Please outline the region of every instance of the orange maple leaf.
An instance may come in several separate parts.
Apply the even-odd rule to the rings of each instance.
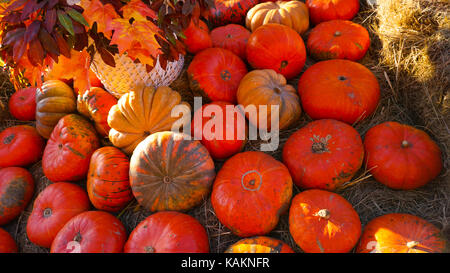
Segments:
[[[149,17],[153,19],[157,19],[157,17],[156,12],[149,8],[146,4],[141,1],[143,0],[132,0],[122,7],[121,11],[123,12],[123,16],[125,19],[129,19],[133,18],[137,21],[147,21],[146,17]]]
[[[92,26],[94,22],[97,22],[97,29],[99,33],[101,32],[109,39],[111,38],[112,32],[110,29],[110,24],[112,20],[120,17],[116,12],[113,5],[109,4],[103,5],[100,0],[81,0],[80,5],[84,8],[83,16],[89,24]]]

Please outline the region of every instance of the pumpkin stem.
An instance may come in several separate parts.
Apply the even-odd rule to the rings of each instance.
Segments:
[[[166,184],[168,184],[172,182],[172,180],[169,176],[165,176],[163,179],[163,182]]]
[[[144,250],[145,250],[146,253],[154,253],[155,251],[155,249],[151,246],[145,246]]]
[[[328,220],[330,217],[330,211],[326,209],[323,209],[319,210],[316,214],[316,216],[318,216],[324,219]]]
[[[328,135],[324,138],[319,137],[321,136],[316,136],[316,135],[312,138],[311,139],[313,143],[312,146],[312,152],[315,153],[319,153],[330,152],[328,149],[328,140],[331,139],[331,135]]]
[[[276,94],[280,94],[281,92],[280,88],[276,87],[275,86],[274,91]]]
[[[82,239],[82,237],[80,233],[81,232],[77,232],[73,240],[73,241],[77,241],[76,242],[80,243]]]
[[[284,69],[288,64],[288,61],[286,60],[282,61],[281,64],[280,69]]]
[[[408,248],[413,248],[420,244],[419,242],[415,241],[409,241],[411,242],[407,242],[407,244],[406,244]]]
[[[344,76],[340,76],[337,78],[341,81],[344,81],[348,79]]]
[[[232,38],[232,35],[231,34],[227,34],[226,38],[230,38],[228,39]]]
[[[410,145],[408,141],[404,140],[403,139],[401,146],[402,144],[402,148],[406,148],[410,147]]]
[[[46,208],[43,212],[43,213],[44,218],[47,218],[51,216],[52,214],[52,209],[50,208]]]
[[[5,138],[4,137],[3,143],[6,144],[10,144],[15,137],[15,134],[12,134],[10,135]]]
[[[220,75],[221,75],[221,78],[225,81],[229,81],[231,79],[231,75],[229,71],[227,70],[223,70]]]
[[[335,37],[341,36],[341,32],[340,31],[336,31],[334,34]]]

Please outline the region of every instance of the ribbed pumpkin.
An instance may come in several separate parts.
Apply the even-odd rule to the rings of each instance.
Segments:
[[[54,128],[60,119],[67,114],[76,112],[77,108],[75,96],[72,89],[65,83],[59,80],[50,80],[43,83],[41,89],[37,89],[36,98],[36,128],[41,136],[47,139],[49,138]]]
[[[85,94],[79,94],[77,101],[77,109],[79,113],[88,118],[92,120],[95,124],[96,129],[98,133],[102,136],[108,136],[110,128],[107,122],[109,111],[111,107],[117,104],[117,99],[107,91],[101,88],[97,87],[93,87],[83,93]]]
[[[392,213],[377,217],[369,222],[365,227],[357,248],[357,253],[444,253],[446,250],[446,241],[437,227],[425,220],[419,217],[410,214],[396,213]]]
[[[294,240],[301,249],[308,253],[345,253],[350,251],[357,243],[361,234],[361,223],[357,213],[348,201],[338,194],[322,190],[307,190],[298,194],[293,198],[289,213],[289,230]]]
[[[94,152],[91,158],[87,181],[87,190],[91,201],[95,208],[111,212],[116,212],[122,209],[133,199],[133,195],[131,189],[129,181],[129,159],[124,153],[115,147],[107,146],[99,149]]]
[[[238,153],[226,161],[218,173],[213,186],[213,190],[211,196],[211,203],[216,215],[220,222],[232,231],[236,235],[243,237],[247,237],[267,234],[277,225],[280,215],[287,210],[292,196],[292,180],[288,170],[282,163],[276,160],[271,156],[265,153],[257,151],[246,151],[248,152]]]
[[[283,75],[278,73],[271,69],[255,70],[248,73],[240,82],[237,94],[237,102],[245,108],[250,105],[255,105],[258,115],[251,115],[247,112],[245,113],[250,122],[255,126],[259,128],[271,128],[272,118],[279,123],[279,129],[284,129],[299,119],[301,111],[300,101],[295,89],[292,85],[287,84],[286,79]],[[278,106],[278,120],[271,112],[271,106]],[[261,109],[261,106],[265,106],[267,111]]]
[[[258,4],[258,0],[214,0],[214,7],[210,9],[210,14],[208,20],[217,26],[221,25],[225,25],[230,23],[234,23],[239,24],[244,22],[245,16],[249,9],[253,7],[254,5]]]
[[[347,20],[334,20],[330,21],[324,22],[313,28],[308,37],[307,44],[308,53],[317,60],[336,59],[346,59],[354,61],[357,61],[363,58],[367,51],[370,45],[370,39],[368,31],[362,26]]]
[[[130,181],[133,193],[140,205],[146,209],[151,211],[172,210],[187,210],[199,204],[204,200],[209,192],[215,176],[215,172],[214,163],[206,148],[197,140],[189,140],[185,139],[186,135],[172,132],[159,132],[151,135],[139,144],[133,154],[130,161]]]
[[[42,160],[42,165],[43,171],[46,177],[53,182],[68,181],[77,181],[85,178],[87,174],[92,153],[100,146],[99,141],[95,129],[86,119],[79,115],[75,114],[69,114],[60,120],[53,131],[45,149]]]
[[[375,126],[368,130],[365,136],[364,142],[364,146],[367,152],[367,167],[370,171],[375,179],[387,186],[396,189],[408,190],[417,188],[423,186],[438,176],[441,171],[443,166],[440,148],[430,137],[426,132],[408,125],[395,122],[386,122]]]
[[[298,83],[298,89],[303,109],[312,119],[336,119],[351,124],[362,121],[374,112],[378,104],[380,96],[380,91],[377,79],[369,69],[362,65],[353,61],[336,59],[319,62],[309,67],[302,75]]]
[[[28,204],[33,196],[35,184],[32,176],[30,172],[23,168],[17,167],[8,167],[0,169],[0,226],[8,223],[18,217]]]
[[[245,238],[240,240],[228,247],[225,253],[294,253],[290,246],[280,240],[269,237],[263,236],[255,236],[257,237]]]
[[[262,25],[269,23],[275,23],[285,25],[295,30],[300,34],[303,34],[309,28],[309,19],[308,8],[303,2],[297,1],[278,1],[274,2],[269,2],[261,3],[256,5],[247,12],[245,26],[252,31],[252,32]]]
[[[113,145],[123,150],[126,154],[131,155],[138,144],[152,133],[171,130],[173,125],[178,119],[178,117],[172,117],[171,112],[174,107],[178,105],[183,105],[190,108],[189,104],[181,101],[181,97],[179,93],[166,86],[162,86],[157,88],[137,86],[134,90],[124,95],[119,99],[118,103],[111,108],[108,117],[108,124],[111,128],[109,134],[109,138]]]
[[[8,107],[11,114],[15,119],[26,121],[35,120],[36,112],[36,87],[30,87],[26,88],[17,90],[14,94],[12,94],[8,102]]]
[[[182,38],[183,43],[186,45],[186,50],[191,53],[195,54],[206,48],[212,47],[212,42],[208,27],[205,22],[199,19],[196,23],[192,18],[188,26],[184,31],[185,40]]]
[[[360,135],[354,128],[347,124],[336,120],[325,119],[311,122],[291,135],[283,147],[282,157],[291,174],[296,185],[302,188],[316,188],[330,190],[332,191],[351,179],[362,165],[364,156],[364,149]]]
[[[58,182],[48,186],[41,192],[39,194],[34,202],[32,211],[27,221],[27,225],[26,230],[29,240],[35,244],[46,248],[50,248],[53,241],[60,229],[73,217],[85,211],[88,211],[90,207],[90,202],[85,190],[76,184],[64,182]]]
[[[209,243],[207,234],[205,228],[193,217],[183,213],[172,211],[164,211],[155,213],[151,215],[141,222],[138,225],[131,233],[125,245],[124,250],[125,253],[209,253]]]
[[[292,79],[300,73],[306,61],[306,51],[304,43],[300,35],[294,30],[287,26],[273,23],[269,23],[261,26],[252,33],[248,41],[246,49],[247,60],[252,67],[256,69],[272,69],[286,77],[288,79]]]
[[[18,250],[17,245],[15,241],[11,235],[6,231],[4,229],[0,228],[0,253],[17,253]]]
[[[246,58],[246,46],[249,38],[252,33],[244,27],[240,25],[234,24],[228,24],[228,25],[215,28],[211,32],[212,46],[222,48],[229,50],[238,56],[243,60],[247,59]]]
[[[333,20],[337,19],[350,20],[356,15],[359,10],[360,5],[358,0],[306,0],[306,4],[309,10],[311,22],[314,24],[318,24],[321,22]]]

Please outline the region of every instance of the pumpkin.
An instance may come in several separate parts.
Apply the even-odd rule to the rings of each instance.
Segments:
[[[69,114],[62,118],[55,127],[44,151],[42,162],[43,171],[46,177],[53,182],[68,181],[77,181],[86,177],[88,171],[90,159],[92,154],[99,146],[99,141],[94,128],[86,119],[79,115],[75,114]]]
[[[234,24],[228,24],[228,25],[215,28],[211,32],[212,46],[229,50],[235,54],[243,60],[247,59],[246,58],[246,47],[248,39],[252,33],[244,27],[240,25]]]
[[[386,122],[375,126],[368,130],[365,136],[364,144],[367,154],[366,160],[368,168],[376,180],[393,189],[411,190],[423,186],[438,176],[441,171],[443,166],[440,148],[430,137],[426,132],[408,125],[395,122]]]
[[[364,156],[364,147],[360,135],[354,128],[347,124],[336,120],[325,119],[311,122],[298,130],[289,137],[283,148],[282,157],[291,174],[296,185],[305,189],[313,188],[322,189],[333,191],[338,188],[344,183],[350,181],[362,165]]]
[[[351,124],[362,121],[374,112],[378,104],[380,96],[380,91],[377,79],[372,72],[361,64],[347,60],[340,60],[336,59],[319,62],[308,68],[301,76],[298,85],[298,89],[303,109],[312,119],[336,119]]]
[[[0,253],[17,253],[18,251],[17,245],[15,241],[11,235],[6,231],[4,229],[0,228]]]
[[[287,79],[291,79],[300,73],[306,61],[306,52],[304,43],[301,37],[296,31],[289,27],[284,25],[270,23],[261,26],[252,33],[248,41],[246,49],[247,59],[250,65],[256,69],[272,69],[286,77]]]
[[[270,23],[275,23],[285,25],[293,29],[300,34],[305,33],[309,26],[309,21],[308,8],[303,2],[297,1],[278,1],[274,2],[267,2],[258,4],[249,10],[246,16],[246,20],[245,24],[247,28],[251,30],[252,32],[262,25]]]
[[[123,251],[123,247],[127,239],[126,231],[121,221],[111,214],[103,211],[87,211],[79,214],[69,220],[57,234],[52,243],[50,251],[52,253],[120,253]]]
[[[209,193],[215,174],[214,163],[206,148],[197,140],[190,140],[186,139],[187,135],[166,131],[152,134],[139,144],[132,156],[130,162],[130,182],[132,189],[134,195],[141,206],[150,211],[171,210],[187,210],[199,204]]]
[[[361,234],[361,223],[357,213],[349,202],[341,196],[332,192],[314,189],[304,191],[298,194],[293,198],[289,213],[289,230],[295,242],[304,252],[311,253],[345,253],[350,251],[357,243]]]
[[[247,128],[244,116],[237,110],[233,115],[227,115],[227,109],[235,109],[234,105],[224,102],[219,101],[208,104],[206,104],[196,111],[191,125],[194,138],[199,136],[201,144],[205,146],[212,158],[218,160],[223,160],[241,151],[244,147],[246,143],[246,134]],[[213,127],[209,125],[214,124]]]
[[[21,166],[27,166],[36,162],[39,161],[43,153],[45,142],[34,127],[27,125],[19,125],[7,128],[0,133],[0,168],[4,167]]]
[[[8,167],[0,169],[0,226],[8,223],[18,217],[26,207],[30,201],[33,195],[35,183],[33,178],[29,171],[20,167]]]
[[[122,209],[134,198],[130,187],[129,178],[129,159],[125,154],[115,147],[107,146],[99,149],[94,152],[91,158],[87,181],[87,190],[91,201],[95,208],[111,212],[116,212]]]
[[[190,23],[183,33],[186,38],[182,40],[186,46],[186,50],[190,53],[195,54],[206,48],[212,47],[212,42],[208,27],[204,21],[200,20],[196,23],[192,18]]]
[[[246,238],[242,239],[231,245],[226,249],[225,253],[294,253],[290,246],[280,240],[269,237],[263,236],[255,236],[257,237]]]
[[[258,0],[214,0],[214,6],[210,10],[208,20],[214,24],[218,26],[220,25],[224,25],[232,23],[239,24],[243,23],[247,12],[251,8],[259,2]]]
[[[54,128],[60,119],[67,114],[76,112],[76,98],[72,89],[62,81],[58,80],[49,80],[44,82],[41,88],[36,90],[36,128],[41,136],[47,139],[49,138]]]
[[[12,116],[18,120],[27,121],[35,120],[36,114],[36,87],[29,87],[27,88],[17,90],[14,94],[12,94],[9,100],[8,105],[9,110]]]
[[[321,22],[339,19],[347,20],[351,20],[358,13],[359,9],[359,0],[306,0],[306,4],[309,10],[311,22],[314,24],[318,24]]]
[[[179,93],[166,86],[162,86],[157,88],[137,86],[134,90],[124,95],[119,99],[118,103],[111,108],[108,117],[108,124],[111,128],[109,134],[109,138],[113,145],[123,150],[126,154],[131,155],[138,144],[148,136],[153,133],[161,131],[167,131],[172,129],[172,125],[178,120],[178,117],[172,117],[171,112],[174,107],[178,105],[182,105],[190,108],[189,104],[181,101],[181,97]]]
[[[211,203],[218,220],[236,235],[242,237],[247,237],[267,234],[277,225],[280,215],[286,211],[292,196],[292,180],[288,170],[282,163],[276,160],[271,156],[265,153],[257,151],[246,151],[248,152],[238,153],[226,161],[218,173],[213,185],[211,197]]]
[[[357,248],[357,253],[444,253],[446,250],[446,241],[441,234],[439,229],[427,221],[419,217],[410,214],[398,213],[390,213],[373,219],[366,225]]]
[[[301,108],[299,98],[294,87],[286,83],[286,79],[283,75],[278,73],[271,69],[266,69],[262,70],[254,70],[248,73],[240,82],[237,94],[237,102],[244,107],[255,105],[258,115],[253,115],[246,111],[245,113],[250,123],[259,128],[271,128],[273,121],[278,122],[279,129],[285,129],[293,123],[298,120],[301,114]],[[271,110],[272,106],[278,106],[278,114],[273,117]],[[260,107],[265,106],[264,110]]]
[[[78,96],[77,103],[77,109],[79,113],[93,121],[95,123],[95,127],[98,133],[102,136],[108,136],[110,128],[107,122],[109,111],[111,107],[117,104],[117,99],[107,91],[99,87],[93,87]]]
[[[236,103],[236,94],[240,81],[247,72],[246,64],[235,54],[228,50],[220,48],[208,48],[199,53],[194,57],[187,70],[187,73],[190,87],[194,94],[198,94],[204,97],[209,101],[223,101],[231,103]]]
[[[42,247],[50,248],[53,241],[57,234],[66,223],[73,217],[85,211],[88,211],[90,207],[90,203],[87,195],[84,189],[79,186],[72,183],[62,182],[49,185],[39,194],[34,202],[32,211],[27,221],[26,231],[28,237],[31,242]]]
[[[358,61],[364,57],[370,45],[370,39],[368,31],[362,26],[347,20],[333,20],[318,24],[317,26],[313,28],[308,37],[307,44],[307,48],[310,55],[317,60],[336,59],[346,59],[354,61]]]
[[[209,243],[207,234],[203,226],[193,217],[183,213],[172,211],[165,211],[155,213],[149,216],[144,220],[132,231],[124,248],[124,253],[209,253]]]

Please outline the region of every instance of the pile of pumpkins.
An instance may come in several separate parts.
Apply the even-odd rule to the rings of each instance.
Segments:
[[[289,212],[289,232],[303,252],[348,252],[355,248],[357,252],[443,252],[446,244],[436,227],[421,218],[409,214],[393,213],[374,218],[362,229],[359,216],[350,203],[334,191],[352,179],[364,162],[376,180],[394,189],[409,190],[423,186],[438,176],[442,168],[441,153],[438,146],[425,132],[405,124],[387,122],[376,125],[366,133],[364,141],[352,125],[372,115],[378,106],[380,95],[379,85],[373,73],[357,61],[364,57],[370,45],[369,34],[364,27],[351,21],[360,8],[358,0],[257,1],[253,0],[227,1],[217,0],[208,22],[215,27],[210,31],[204,21],[191,22],[183,38],[188,50],[194,57],[187,70],[190,89],[209,102],[193,114],[207,121],[214,117],[202,117],[202,108],[213,104],[223,110],[230,105],[279,105],[279,130],[287,129],[296,122],[304,111],[313,121],[292,134],[282,148],[282,163],[263,151],[243,151],[246,140],[221,140],[203,137],[200,141],[186,139],[183,134],[169,131],[177,120],[170,113],[176,105],[189,106],[176,91],[166,86],[156,88],[139,86],[118,98],[103,89],[100,82],[92,80],[94,87],[77,95],[67,83],[57,79],[48,79],[40,89],[30,88],[19,90],[10,98],[9,107],[12,115],[20,120],[36,120],[36,126],[22,125],[10,127],[0,133],[0,226],[18,217],[32,199],[34,192],[34,179],[26,167],[42,159],[43,173],[52,183],[37,195],[27,225],[27,236],[31,242],[55,252],[209,252],[209,240],[204,227],[193,217],[185,213],[210,198],[214,212],[220,222],[242,239],[229,247],[225,252],[294,252],[287,244],[277,239],[265,236],[275,228],[281,214]],[[122,210],[135,198],[143,209],[154,213],[140,223],[128,236],[122,222],[112,214]],[[17,251],[17,246],[9,234],[0,228],[0,252]],[[247,115],[249,123],[256,127],[269,129],[270,114],[257,120]],[[307,53],[318,61],[302,73]],[[240,126],[234,119],[224,118],[224,129]],[[286,82],[301,74],[297,90]],[[305,44],[302,37],[310,26],[314,25]],[[87,178],[86,189],[74,183]],[[204,129],[192,122],[192,128],[202,134]],[[293,196],[293,184],[304,190]],[[225,161],[216,174],[215,161]],[[102,138],[108,138],[113,146],[103,145]]]

